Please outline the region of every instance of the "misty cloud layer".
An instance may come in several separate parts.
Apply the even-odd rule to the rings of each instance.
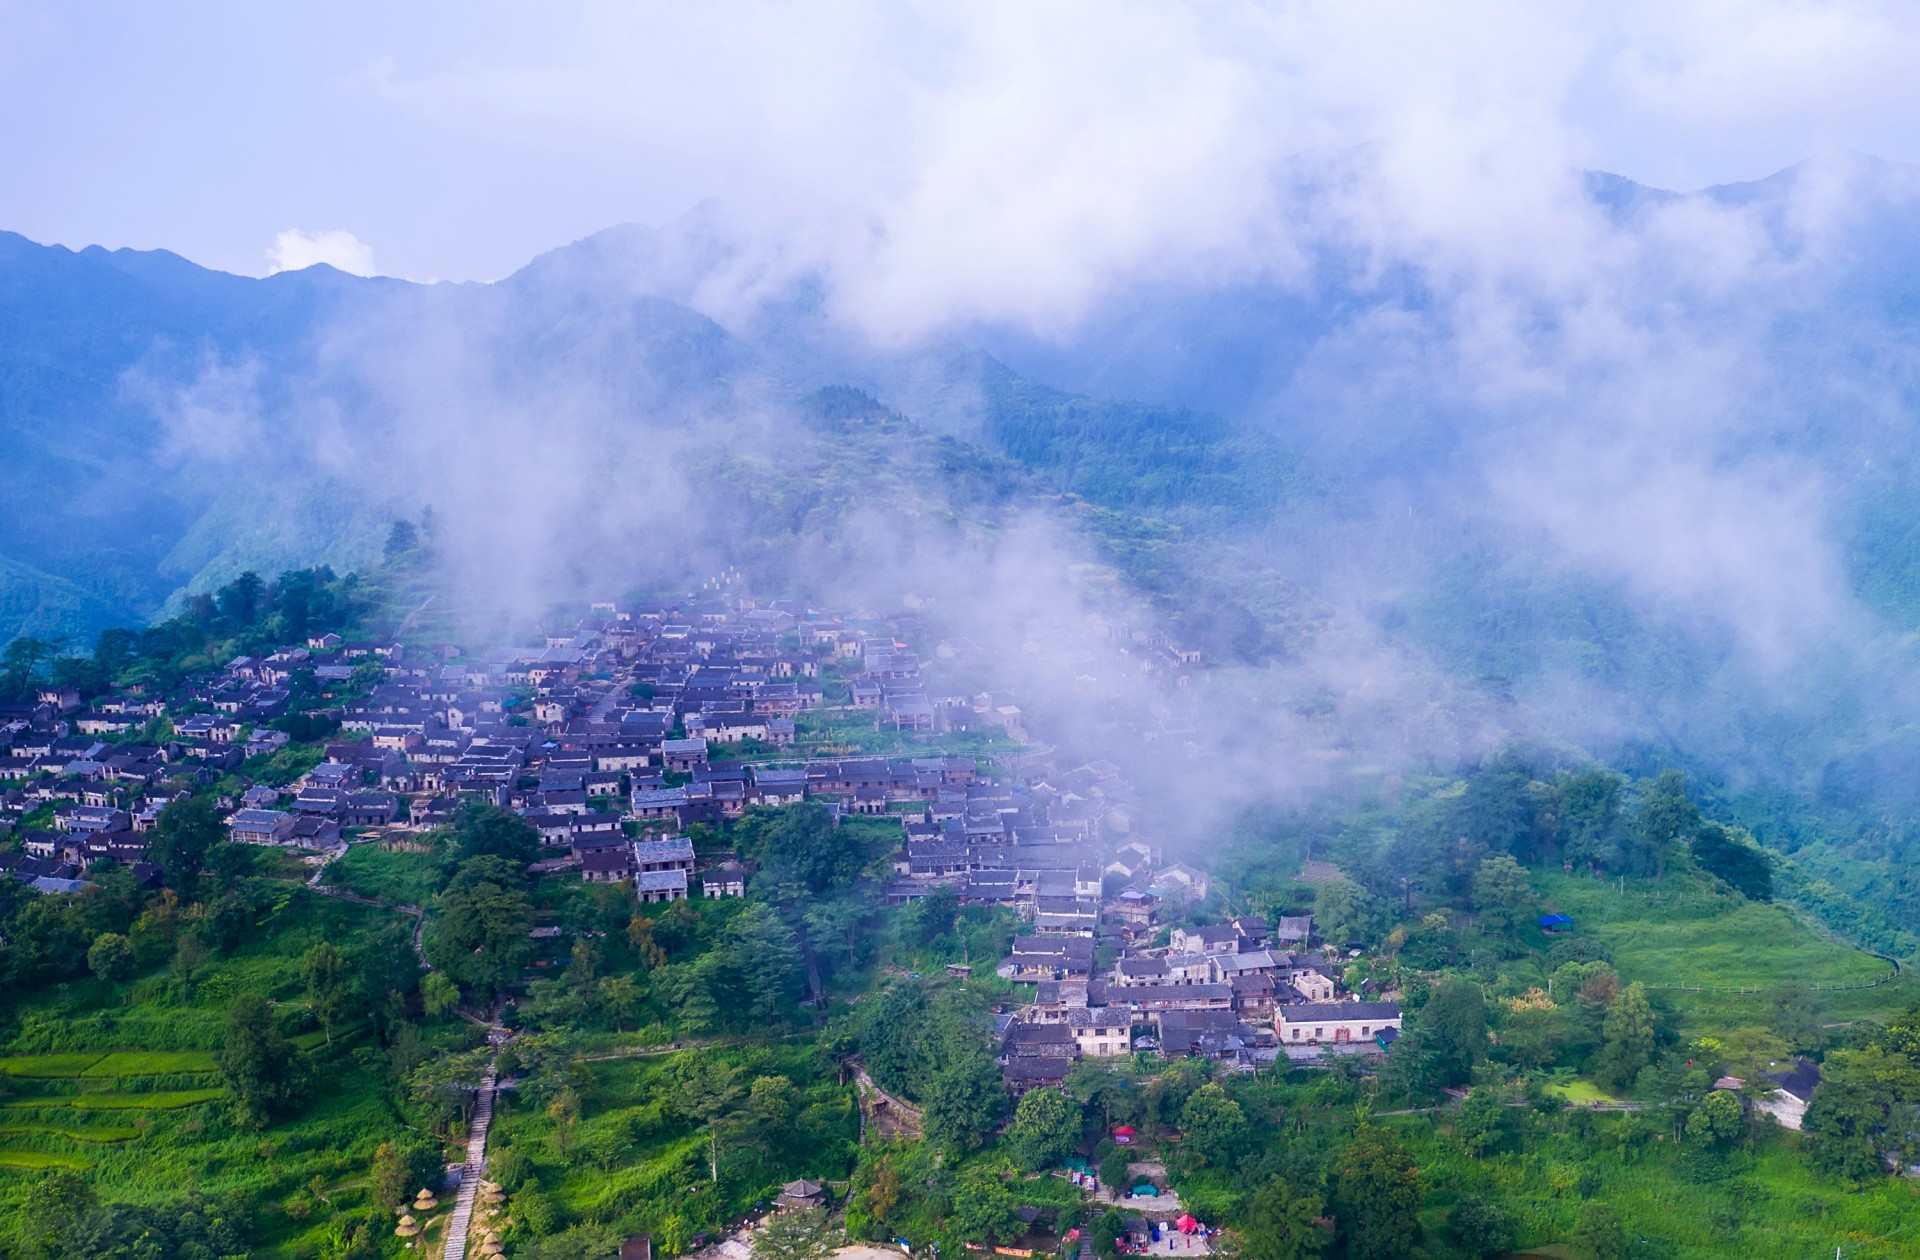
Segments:
[[[472,604],[539,610],[742,563],[825,601],[894,608],[904,593],[932,594],[943,627],[1007,651],[1018,686],[1094,730],[1118,707],[1162,704],[1167,728],[1258,733],[1203,741],[1175,778],[1200,797],[1315,788],[1353,771],[1441,769],[1518,737],[1598,751],[1652,739],[1747,778],[1772,774],[1798,785],[1896,731],[1913,690],[1907,606],[1861,584],[1863,511],[1911,492],[1914,345],[1901,287],[1920,278],[1915,171],[1843,152],[1916,51],[1913,23],[1863,7],[1774,4],[1746,13],[1738,40],[1702,6],[1589,6],[1574,15],[1495,3],[1471,8],[976,6],[963,13],[843,6],[824,46],[812,15],[733,9],[612,11],[452,66],[381,60],[354,82],[401,117],[653,177],[630,203],[657,205],[696,173],[716,200],[562,249],[496,286],[391,286],[320,327],[295,364],[219,359],[171,394],[157,372],[128,379],[166,426],[168,459],[246,491],[323,488],[340,515],[380,521],[434,507],[449,582]],[[1265,625],[1265,649],[1164,703],[1112,672],[1099,627],[1184,614],[1129,588],[1075,512],[1027,486],[1010,501],[970,500],[941,481],[932,434],[994,449],[983,349],[1039,383],[1220,414],[1292,470],[1253,511],[1173,521],[1212,532],[1182,560]],[[1618,153],[1684,178],[1786,135],[1815,159],[1763,183],[1682,195],[1584,172]],[[869,392],[928,441],[901,465],[811,423],[811,391],[843,383]]]
[[[1352,775],[1444,770],[1518,737],[1598,751],[1660,733],[1741,773],[1781,749],[1740,750],[1753,711],[1831,707],[1836,673],[1864,704],[1859,737],[1869,740],[1911,683],[1883,675],[1892,627],[1855,597],[1838,527],[1852,459],[1904,434],[1907,350],[1884,328],[1881,376],[1851,371],[1846,330],[1780,337],[1782,322],[1830,318],[1862,240],[1853,208],[1878,197],[1913,206],[1909,172],[1852,161],[1806,167],[1761,195],[1598,201],[1581,179],[1549,211],[1563,251],[1525,240],[1510,255],[1378,234],[1392,197],[1377,149],[1295,169],[1288,229],[1301,262],[1265,282],[1319,312],[1289,374],[1234,417],[1287,448],[1329,488],[1317,499],[1274,502],[1209,545],[1221,586],[1288,590],[1281,604],[1247,602],[1293,626],[1260,661],[1213,649],[1222,673],[1188,690],[1163,691],[1122,667],[1106,626],[1150,627],[1157,618],[1063,510],[1029,494],[999,506],[957,503],[934,466],[900,469],[807,420],[810,389],[845,380],[934,429],[986,441],[960,337],[880,338],[808,293],[851,293],[832,271],[778,276],[790,243],[753,235],[716,207],[660,233],[616,234],[494,287],[397,288],[317,333],[309,361],[291,376],[251,363],[211,362],[189,388],[155,399],[174,460],[256,487],[311,482],[341,496],[340,509],[384,520],[433,507],[450,601],[495,612],[484,632],[531,623],[556,603],[668,585],[745,560],[760,582],[839,606],[894,609],[911,593],[941,630],[987,645],[1004,679],[1079,752],[1162,766],[1165,815],[1210,827],[1237,803],[1324,789]],[[1469,652],[1408,632],[1404,609],[1431,599],[1434,575],[1463,564],[1488,569],[1465,601],[1595,590],[1686,657],[1679,692],[1646,691],[1541,630],[1533,660],[1489,683]],[[761,287],[725,328],[679,303],[701,303],[745,275]]]

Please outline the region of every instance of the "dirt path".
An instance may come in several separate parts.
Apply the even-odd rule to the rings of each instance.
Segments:
[[[691,1049],[728,1048],[813,1038],[817,1034],[811,1030],[784,1034],[770,1038],[737,1037],[681,1039],[664,1045],[640,1046],[582,1056],[584,1062],[603,1062],[679,1053]]]
[[[1602,1112],[1635,1112],[1645,1110],[1656,1104],[1630,1101],[1600,1102],[1580,1102],[1568,1101],[1568,1109]],[[1454,1110],[1458,1107],[1458,1101],[1438,1106],[1373,1112],[1373,1116],[1384,1117],[1431,1114]],[[1524,1099],[1506,1101],[1503,1105],[1517,1109],[1532,1106]]]
[[[685,1050],[710,1048],[721,1043],[716,1039],[674,1041],[665,1045],[637,1047],[581,1056],[584,1062],[604,1062],[624,1060],[633,1058],[675,1054]]]
[[[402,639],[410,631],[420,617],[433,602],[436,594],[429,593],[418,606],[409,613],[396,630],[393,637],[396,641]]]

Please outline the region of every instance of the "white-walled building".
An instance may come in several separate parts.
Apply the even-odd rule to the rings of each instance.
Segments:
[[[1277,1036],[1283,1045],[1336,1044],[1370,1041],[1384,1028],[1402,1028],[1402,1015],[1398,1004],[1387,1002],[1329,1002],[1286,1005],[1276,1008],[1275,1023]]]
[[[1092,1058],[1120,1056],[1131,1052],[1131,1018],[1127,1007],[1075,1008],[1067,1012],[1067,1024],[1072,1033],[1078,1056]]]

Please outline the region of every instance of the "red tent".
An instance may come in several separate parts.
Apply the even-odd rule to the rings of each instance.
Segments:
[[[1175,1222],[1177,1228],[1184,1234],[1192,1234],[1200,1228],[1200,1222],[1190,1214],[1182,1214]]]
[[[1124,1144],[1132,1139],[1136,1133],[1135,1127],[1128,1125],[1117,1126],[1113,1131],[1113,1136],[1115,1140]]]

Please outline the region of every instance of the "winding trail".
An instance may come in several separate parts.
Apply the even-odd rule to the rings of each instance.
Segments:
[[[420,906],[368,897],[323,883],[327,865],[346,850],[343,846],[328,855],[316,868],[306,882],[308,888],[321,895],[337,898],[351,903],[377,909],[394,909],[413,918],[415,922],[412,938],[412,946],[422,970],[430,972],[434,969],[424,953],[424,910]]]

